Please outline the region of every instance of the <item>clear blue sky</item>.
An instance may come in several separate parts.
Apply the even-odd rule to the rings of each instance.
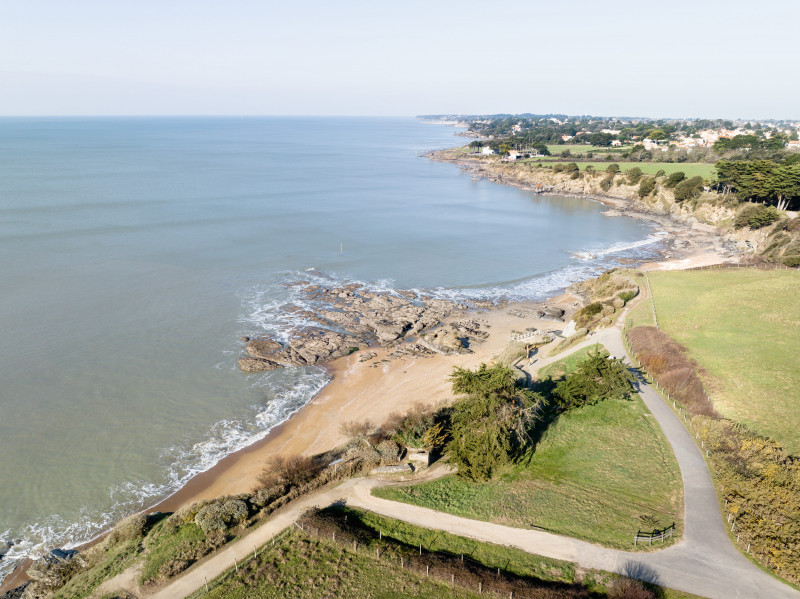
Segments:
[[[395,115],[517,112],[686,117],[800,118],[800,36],[800,1],[681,0],[659,1],[418,0],[389,1],[125,0],[0,0],[0,115],[216,114]]]

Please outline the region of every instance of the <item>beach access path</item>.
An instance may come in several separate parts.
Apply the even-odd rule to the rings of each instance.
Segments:
[[[800,593],[758,568],[735,548],[728,537],[712,479],[702,454],[684,425],[658,393],[645,380],[639,380],[637,391],[659,424],[673,449],[681,470],[684,489],[684,536],[679,542],[665,549],[646,553],[635,553],[606,548],[572,538],[540,531],[517,528],[455,516],[421,507],[374,497],[370,492],[377,486],[409,483],[390,478],[352,478],[338,486],[297,500],[278,512],[247,536],[225,548],[158,591],[145,597],[168,599],[188,596],[216,577],[252,556],[254,551],[290,525],[309,508],[326,506],[340,502],[423,527],[497,544],[515,547],[530,553],[573,562],[582,567],[609,571],[714,599],[800,599]],[[600,343],[615,357],[621,357],[630,364],[623,342],[621,328],[626,310],[614,325],[595,333],[563,354],[542,359],[526,368],[532,375],[540,368],[584,347]],[[448,473],[446,468],[438,466],[413,480],[429,480]],[[111,590],[106,582],[104,589]]]

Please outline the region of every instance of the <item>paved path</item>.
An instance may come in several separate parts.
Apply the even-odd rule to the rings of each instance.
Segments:
[[[381,499],[370,495],[373,487],[393,483],[375,478],[349,480],[337,487],[293,502],[242,540],[232,544],[198,567],[193,569],[151,597],[165,599],[187,596],[231,567],[235,558],[241,562],[251,556],[254,548],[266,543],[313,505],[324,506],[339,501],[421,526],[497,544],[513,546],[531,553],[574,562],[584,567],[616,572],[672,588],[716,599],[800,599],[800,593],[781,583],[748,561],[732,544],[728,538],[711,477],[700,451],[682,423],[656,391],[640,380],[638,392],[661,427],[673,449],[681,470],[684,487],[685,520],[683,540],[668,548],[653,553],[633,553],[605,548],[564,536],[467,519],[408,504]],[[611,327],[595,334],[568,352],[596,343],[602,343],[614,357],[627,357],[619,328]],[[537,361],[536,369],[564,356]],[[429,473],[428,479],[444,474],[444,468]],[[624,313],[618,322],[624,322]]]

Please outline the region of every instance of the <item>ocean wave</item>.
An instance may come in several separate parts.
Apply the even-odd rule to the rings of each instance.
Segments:
[[[76,517],[55,514],[41,520],[27,524],[22,530],[6,530],[0,533],[0,542],[18,540],[0,560],[0,580],[13,570],[20,561],[26,558],[37,558],[54,547],[72,548],[91,540],[104,532],[125,516],[153,505],[179,489],[192,477],[211,468],[225,457],[261,439],[277,426],[286,421],[324,388],[330,380],[330,376],[320,368],[309,367],[294,370],[277,383],[270,372],[256,378],[253,386],[268,391],[271,397],[265,404],[251,407],[250,413],[239,419],[222,420],[212,425],[201,441],[189,444],[177,444],[162,451],[160,461],[165,467],[158,482],[139,480],[116,485],[108,490],[112,506],[104,510],[83,508]]]

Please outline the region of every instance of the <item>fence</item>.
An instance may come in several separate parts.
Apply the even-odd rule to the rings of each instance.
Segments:
[[[579,584],[526,578],[507,571],[510,561],[499,567],[492,567],[472,558],[469,553],[454,553],[444,550],[429,550],[420,545],[413,546],[398,540],[384,536],[382,529],[375,530],[364,525],[355,517],[351,521],[353,527],[349,528],[346,514],[334,515],[329,513],[324,516],[317,512],[295,521],[294,526],[308,535],[334,542],[349,551],[366,555],[389,564],[400,570],[407,570],[419,575],[478,593],[518,599],[546,599],[560,597],[570,598],[587,597],[584,587]]]
[[[634,537],[634,545],[636,546],[639,541],[647,541],[651,545],[654,540],[663,542],[665,539],[673,536],[675,529],[675,522],[672,525],[660,530],[655,530],[651,532],[638,531]]]

